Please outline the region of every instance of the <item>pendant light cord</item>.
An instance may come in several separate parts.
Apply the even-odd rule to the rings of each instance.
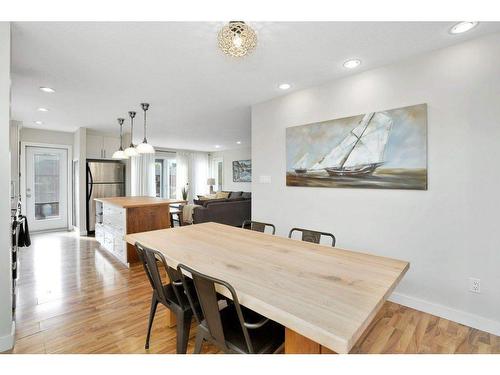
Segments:
[[[134,118],[136,114],[136,112],[130,111],[129,114],[131,121],[131,142],[129,147],[135,147],[133,143],[133,128]]]
[[[123,132],[123,123],[120,123],[120,150],[124,149],[123,148],[122,140]]]
[[[144,136],[143,143],[147,143],[146,128],[146,110],[144,110]]]

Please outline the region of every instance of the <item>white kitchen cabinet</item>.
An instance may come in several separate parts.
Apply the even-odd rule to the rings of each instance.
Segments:
[[[92,159],[100,159],[104,156],[102,156],[103,142],[103,137],[101,136],[95,135],[91,135],[87,134],[86,140],[87,146],[86,144],[87,158]]]
[[[112,158],[113,153],[119,149],[120,145],[120,140],[119,138],[104,136],[103,139],[103,146],[104,158],[108,159]]]
[[[119,138],[104,136],[99,135],[87,134],[87,147],[86,147],[88,159],[111,159],[114,152],[117,151],[120,145],[120,141]]]
[[[100,243],[103,248],[113,255],[125,265],[130,266],[127,257],[127,245],[125,241],[126,229],[126,209],[112,205],[96,201],[96,212],[102,212],[102,224],[97,223],[95,229],[95,239]],[[96,222],[101,218],[97,217]]]

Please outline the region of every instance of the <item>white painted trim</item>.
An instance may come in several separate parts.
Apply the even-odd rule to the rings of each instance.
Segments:
[[[77,233],[81,236],[85,236],[87,235],[87,231],[86,230],[82,230],[78,227],[77,226],[73,226],[73,231]]]
[[[395,292],[389,297],[389,301],[393,302],[446,319],[474,328],[496,335],[500,335],[500,322],[491,320],[481,316],[458,310],[442,305],[399,293]]]
[[[22,142],[21,144],[21,157],[19,169],[21,173],[20,184],[20,191],[22,206],[22,214],[26,216],[26,185],[25,175],[26,171],[26,147],[38,147],[66,149],[67,151],[67,222],[67,229],[72,230],[72,211],[73,207],[72,180],[73,148],[71,145],[59,144],[52,144],[32,142]]]
[[[12,321],[11,333],[7,335],[3,336],[0,336],[0,352],[3,352],[12,349],[14,345],[15,339],[15,321]]]

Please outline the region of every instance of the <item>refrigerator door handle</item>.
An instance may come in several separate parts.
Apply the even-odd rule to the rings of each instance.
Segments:
[[[88,180],[89,180],[88,184],[90,185],[90,189],[88,194],[87,201],[91,201],[90,200],[93,190],[93,177],[90,169],[88,165],[87,164],[87,168]]]

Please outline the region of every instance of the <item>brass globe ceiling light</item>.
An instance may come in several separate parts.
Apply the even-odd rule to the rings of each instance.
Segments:
[[[144,112],[144,135],[143,142],[136,147],[137,152],[140,154],[152,154],[156,153],[152,145],[148,144],[146,134],[147,125],[146,124],[146,112],[149,108],[149,104],[147,103],[141,103],[141,106]]]
[[[120,146],[118,150],[113,153],[112,158],[115,159],[121,160],[128,159],[128,157],[123,150],[122,146],[123,132],[123,124],[125,120],[122,118],[118,118],[117,120],[120,127]]]
[[[220,31],[218,37],[218,44],[222,51],[227,54],[234,57],[242,57],[247,55],[257,46],[257,37],[254,30],[242,21],[230,21],[228,25],[224,26]]]

